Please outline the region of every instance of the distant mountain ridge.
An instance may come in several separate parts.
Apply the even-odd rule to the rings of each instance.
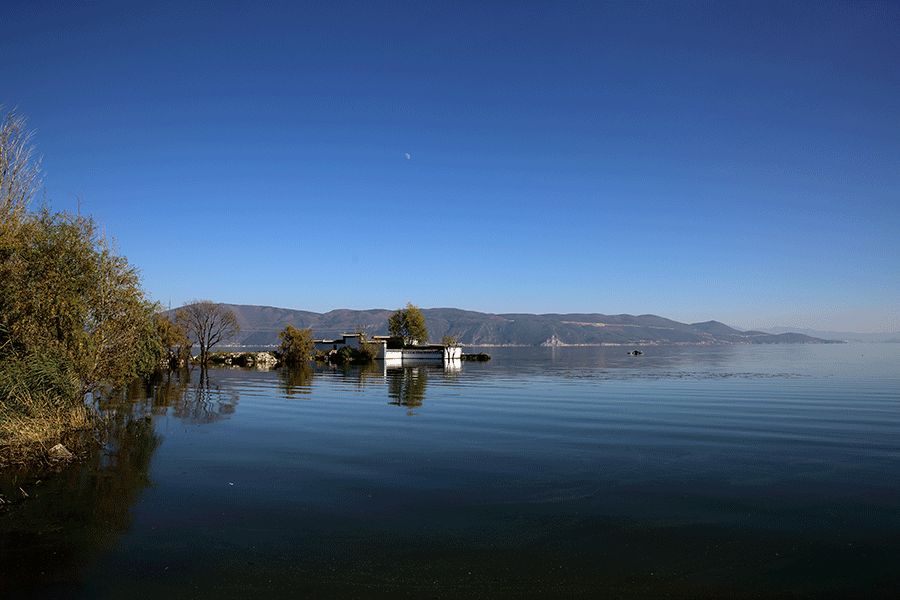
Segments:
[[[823,331],[801,328],[773,327],[760,330],[766,333],[779,334],[787,332],[795,332],[827,340],[851,341],[866,342],[892,342],[896,343],[900,338],[900,332],[868,333],[839,332],[833,331]]]
[[[768,333],[757,331],[740,331],[717,321],[687,324],[654,315],[552,314],[493,314],[450,308],[422,309],[431,342],[438,342],[446,334],[456,335],[462,345],[473,346],[608,345],[820,343],[832,343],[826,340],[798,333]],[[234,312],[242,330],[229,344],[233,346],[265,347],[279,344],[278,335],[288,324],[300,329],[312,329],[315,339],[333,339],[362,327],[371,335],[388,335],[388,318],[395,311],[386,309],[360,310],[339,309],[323,313],[263,306],[222,304]]]

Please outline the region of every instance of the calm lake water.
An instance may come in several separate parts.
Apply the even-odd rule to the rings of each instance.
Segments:
[[[54,475],[9,471],[0,476],[0,536],[0,595],[12,598],[105,598],[624,597],[887,597],[900,588],[900,345],[896,344],[647,347],[643,356],[628,356],[625,348],[492,348],[490,363],[388,368],[382,366],[267,372],[223,368],[171,377],[105,407],[116,414],[109,448],[86,465]]]

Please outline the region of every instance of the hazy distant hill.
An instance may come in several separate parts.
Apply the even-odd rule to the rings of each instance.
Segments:
[[[827,340],[853,341],[868,342],[894,342],[900,339],[900,332],[870,333],[837,332],[835,331],[823,331],[801,328],[773,327],[775,328],[766,328],[762,330],[767,333],[779,334],[789,332],[794,332]]]
[[[717,321],[687,324],[652,315],[552,314],[490,314],[451,308],[423,309],[431,341],[438,342],[444,334],[456,334],[463,345],[512,345],[527,346],[550,345],[590,345],[613,344],[640,345],[683,343],[688,344],[712,343],[729,344],[812,343],[829,343],[822,339],[796,333],[773,334],[755,331],[742,332]],[[316,339],[328,339],[356,331],[357,326],[365,327],[370,335],[388,335],[387,320],[394,310],[380,309],[362,311],[342,309],[323,313],[259,306],[225,304],[236,313],[242,332],[230,343],[243,346],[278,345],[278,335],[288,324],[300,329],[311,328]]]

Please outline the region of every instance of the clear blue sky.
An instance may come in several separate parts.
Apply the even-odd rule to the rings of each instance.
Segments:
[[[854,331],[900,331],[900,10],[897,3],[847,3],[351,2],[59,2],[0,2],[0,101],[28,116],[44,166],[46,194],[55,209],[94,213],[129,261],[141,268],[150,297],[172,307],[197,299],[313,310],[448,306],[487,312],[549,312],[652,313],[686,322],[714,319],[742,328],[783,325]]]

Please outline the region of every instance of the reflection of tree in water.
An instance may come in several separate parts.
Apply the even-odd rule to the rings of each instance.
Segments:
[[[125,411],[116,411],[106,416],[105,446],[100,453],[99,468],[111,467],[116,473],[121,473],[123,477],[135,475],[146,481],[146,475],[152,454],[162,441],[162,436],[156,433],[151,416],[136,417]]]
[[[344,381],[352,383],[356,387],[357,391],[363,391],[368,387],[372,385],[379,387],[383,385],[385,380],[384,369],[383,363],[379,361],[371,361],[366,363],[347,363],[339,365],[326,364],[321,366],[317,364],[316,368],[314,372],[318,374],[339,378]]]
[[[11,591],[23,593],[33,589],[44,589],[54,584],[72,584],[78,582],[78,571],[90,558],[115,543],[131,526],[133,518],[131,510],[144,489],[151,484],[148,473],[152,455],[163,439],[155,431],[151,417],[134,417],[129,410],[107,413],[103,447],[96,447],[86,462],[70,466],[57,473],[30,472],[23,470],[0,473],[0,493],[8,504],[0,505],[0,561],[4,574],[0,576],[0,597]]]
[[[191,381],[191,372],[188,368],[177,371],[167,371],[156,384],[148,396],[153,414],[168,414],[168,408],[182,407],[189,397],[188,392]]]
[[[215,383],[211,382],[209,376],[209,369],[203,368],[199,374],[199,381],[193,392],[182,395],[183,401],[179,404],[174,405],[172,415],[192,424],[209,424],[227,418],[234,413],[239,400],[237,391],[228,387],[224,391]]]
[[[146,388],[131,390],[125,399],[131,403],[133,415],[138,416],[150,414],[173,416],[192,424],[208,424],[227,418],[234,413],[239,400],[238,392],[227,387],[223,391],[216,382],[211,382],[208,368],[194,372],[186,368],[178,371],[169,371],[158,376]],[[125,408],[118,404],[116,410],[121,411]],[[195,379],[197,385],[191,386]]]
[[[106,548],[115,544],[120,536],[130,528],[133,518],[130,512],[143,490],[150,485],[149,468],[153,454],[163,439],[155,430],[153,416],[171,415],[190,423],[205,424],[228,418],[235,410],[239,399],[237,391],[221,388],[205,369],[195,372],[185,369],[163,374],[145,384],[137,382],[123,391],[94,399],[95,406],[104,416],[100,443],[86,461],[68,467],[57,473],[31,472],[23,469],[0,471],[0,544],[0,598],[11,592],[27,597],[29,590],[46,589],[52,585],[77,586],[80,569]]]
[[[388,384],[388,394],[393,400],[390,404],[407,407],[411,409],[422,406],[424,400],[428,377],[428,373],[425,367],[407,367],[387,370]],[[415,414],[409,410],[408,415]]]
[[[287,396],[305,395],[310,394],[312,389],[313,369],[307,364],[290,367],[284,367],[277,370],[281,388]]]
[[[383,385],[384,379],[384,370],[383,363],[375,361],[356,365],[357,387],[357,391],[363,391],[369,386],[374,385],[379,387]]]
[[[158,375],[145,384],[137,382],[128,388],[121,394],[115,394],[96,400],[96,405],[99,410],[110,413],[126,413],[135,418],[151,415],[169,415],[182,419],[191,424],[207,424],[224,419],[234,413],[239,399],[237,392],[230,389],[223,390],[215,383],[210,381],[209,369],[202,369],[196,372],[186,369],[175,371],[168,371]],[[195,379],[197,385],[191,386]]]

